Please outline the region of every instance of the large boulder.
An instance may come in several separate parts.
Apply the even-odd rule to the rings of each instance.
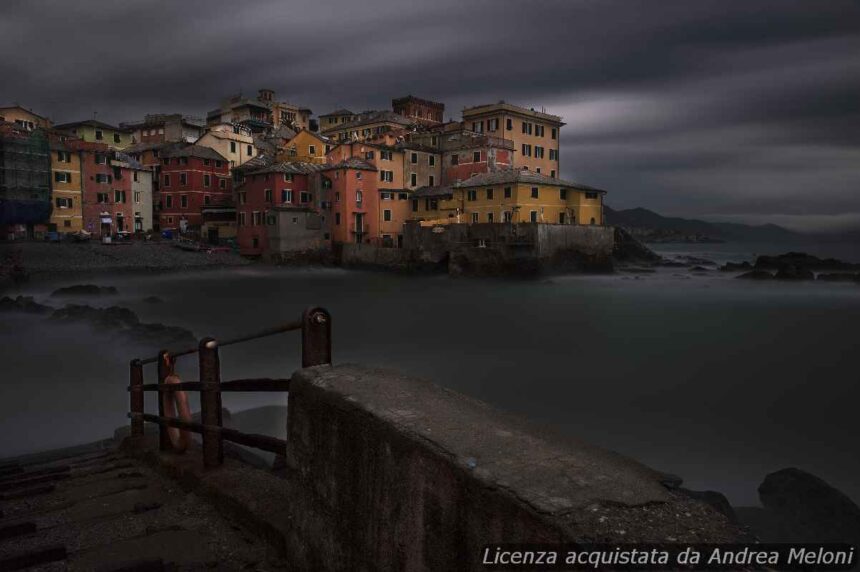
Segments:
[[[813,271],[805,267],[790,264],[780,267],[775,276],[776,279],[781,280],[814,280],[815,278]]]
[[[787,468],[767,475],[758,489],[760,499],[776,528],[772,533],[775,541],[816,542],[853,542],[860,539],[860,507],[844,494],[816,476],[796,468]]]
[[[773,275],[769,272],[762,270],[752,270],[739,275],[735,278],[749,280],[768,280],[773,279]]]
[[[735,271],[748,271],[752,269],[752,265],[747,261],[740,263],[728,262],[719,268],[722,271],[726,271],[730,272]]]
[[[92,284],[81,284],[60,288],[54,291],[50,297],[92,296],[109,295],[113,295],[118,293],[117,289],[112,286],[107,286],[105,287]]]
[[[36,302],[33,297],[18,296],[14,299],[5,295],[3,298],[0,298],[0,312],[19,312],[39,314],[50,312],[53,308]]]
[[[779,269],[786,266],[792,266],[809,269],[814,269],[821,270],[825,269],[834,270],[853,270],[860,269],[860,265],[850,263],[832,258],[822,259],[815,256],[800,252],[789,252],[775,256],[759,256],[755,263],[755,268],[766,269]]]

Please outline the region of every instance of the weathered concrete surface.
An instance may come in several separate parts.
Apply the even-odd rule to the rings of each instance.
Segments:
[[[283,562],[267,542],[262,541],[250,530],[224,518],[214,507],[138,461],[113,448],[101,450],[83,448],[59,454],[27,457],[1,463],[4,467],[15,466],[19,471],[6,470],[0,481],[3,496],[0,528],[6,532],[0,542],[0,569],[14,569],[12,558],[33,555],[54,546],[65,552],[65,558],[41,564],[39,569],[62,570],[116,570],[133,565],[142,570],[232,570],[261,566],[267,569],[283,569]],[[22,530],[20,534],[6,536],[16,526]],[[37,486],[31,482],[42,479]]]
[[[710,506],[661,485],[665,476],[629,459],[577,441],[550,436],[483,403],[423,381],[393,372],[356,366],[320,367],[299,371],[293,376],[289,402],[286,482],[292,507],[285,545],[290,562],[301,568],[320,570],[419,570],[480,569],[479,553],[489,542],[590,541],[615,542],[734,541],[744,534]]]

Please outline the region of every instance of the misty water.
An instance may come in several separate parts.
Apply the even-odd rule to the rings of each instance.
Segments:
[[[860,458],[856,449],[858,384],[856,324],[860,323],[860,287],[856,284],[804,283],[750,283],[716,272],[693,276],[686,268],[669,268],[645,275],[569,276],[534,281],[461,279],[439,276],[408,276],[337,269],[287,269],[253,266],[244,268],[189,273],[107,275],[36,283],[20,291],[57,306],[48,296],[56,286],[90,282],[118,287],[119,295],[86,300],[93,305],[121,305],[135,310],[143,321],[183,326],[200,336],[229,337],[296,318],[307,305],[324,305],[334,316],[334,360],[396,368],[429,379],[540,423],[636,458],[657,469],[681,475],[689,488],[722,490],[735,505],[757,504],[756,488],[767,472],[794,465],[818,475],[860,501]],[[157,348],[129,344],[86,325],[57,325],[43,318],[7,313],[0,318],[2,381],[0,405],[0,457],[101,439],[126,422],[129,359],[154,353]],[[222,350],[223,377],[287,376],[299,366],[299,335],[290,333]],[[286,402],[286,395],[267,394],[224,394],[224,405],[234,411]],[[717,245],[707,253],[713,258],[734,259],[752,254],[749,249]],[[197,379],[193,357],[179,370],[186,379]],[[149,305],[141,299],[155,294],[165,302]]]

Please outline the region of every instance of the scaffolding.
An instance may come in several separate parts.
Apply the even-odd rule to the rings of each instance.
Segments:
[[[27,225],[29,229],[36,224],[48,223],[51,215],[51,160],[49,142],[45,132],[39,128],[32,131],[10,124],[0,124],[0,225]]]

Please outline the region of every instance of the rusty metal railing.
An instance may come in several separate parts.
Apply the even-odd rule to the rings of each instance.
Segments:
[[[159,449],[166,452],[173,449],[168,430],[169,426],[201,434],[204,463],[205,467],[217,467],[223,463],[223,440],[283,455],[286,451],[286,441],[265,435],[250,434],[223,427],[221,392],[289,392],[290,379],[239,379],[221,382],[219,348],[291,331],[302,330],[302,368],[331,363],[331,316],[327,310],[318,307],[306,309],[300,320],[267,329],[257,333],[221,341],[209,337],[201,339],[197,347],[175,352],[161,351],[154,357],[130,361],[130,409],[131,439],[138,443],[144,436],[144,422],[159,424]],[[179,390],[200,392],[200,423],[165,416],[163,394]],[[169,374],[166,357],[175,358],[198,353],[199,380],[168,384],[165,381]],[[144,412],[144,392],[158,392],[158,416]],[[158,383],[144,384],[143,366],[152,363],[158,363]]]

